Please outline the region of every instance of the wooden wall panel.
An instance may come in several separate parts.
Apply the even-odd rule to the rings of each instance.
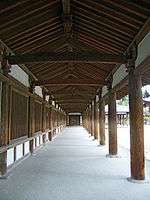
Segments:
[[[28,97],[27,97],[20,93],[14,90],[12,92],[12,104],[11,125],[11,133],[10,138],[11,140],[16,139],[21,137],[29,135],[28,134]]]
[[[46,108],[46,129],[49,129],[50,127],[50,110],[47,106]]]
[[[42,128],[42,106],[41,102],[35,101],[35,132],[37,132],[41,130]]]

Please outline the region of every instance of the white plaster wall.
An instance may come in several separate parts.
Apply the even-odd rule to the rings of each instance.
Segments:
[[[27,142],[26,141],[24,145],[25,155],[29,153],[29,141],[28,141]]]
[[[136,67],[145,59],[149,56],[150,56],[150,33],[148,33],[145,37],[140,43],[138,46],[138,57],[136,61]],[[127,76],[126,68],[125,65],[121,65],[119,69],[114,73],[113,78],[113,88],[116,85]],[[108,92],[105,87],[105,86],[101,89],[103,89],[102,96],[103,96]]]
[[[55,106],[55,101],[52,101],[52,105]]]
[[[80,125],[82,125],[82,114],[80,117]]]
[[[23,157],[23,144],[21,144],[17,146],[16,149],[16,160],[21,159],[19,158]]]
[[[35,137],[33,140],[33,149],[37,148],[35,146]]]
[[[43,144],[43,139],[41,134],[40,137],[41,144]]]
[[[108,91],[107,86],[104,86],[102,89],[102,98]]]
[[[7,166],[8,166],[14,163],[14,148],[10,148],[12,149],[8,149],[7,154]]]
[[[137,66],[145,59],[150,55],[150,31],[146,36],[141,42],[138,46],[138,57],[136,61],[136,66]]]
[[[35,86],[35,93],[41,97],[43,97],[42,92],[42,88],[39,86]]]
[[[23,71],[18,65],[12,65],[11,68],[11,72],[9,74],[17,80],[27,87],[31,86],[29,84],[29,78],[28,74]],[[38,86],[36,86],[35,89],[35,93],[41,97],[43,97],[42,92],[42,88]],[[47,97],[47,101],[48,99],[50,97]]]
[[[121,68],[118,68],[118,69],[113,76],[113,82],[112,87],[114,87],[116,85],[127,76],[128,73],[126,72],[126,68],[124,64],[119,67]]]
[[[29,87],[29,78],[27,74],[17,65],[12,65],[11,68],[11,72],[9,74],[13,77],[19,81],[27,87]]]
[[[81,115],[81,113],[77,113],[79,112],[75,113],[77,112],[73,113],[68,113],[68,115]]]
[[[40,141],[38,136],[37,138],[37,146],[41,145],[40,144]]]
[[[49,95],[46,96],[46,101],[49,101]]]
[[[99,100],[99,96],[97,94],[96,96],[96,102],[100,101]]]
[[[46,136],[46,141],[50,140],[49,139],[48,135],[49,135],[47,131]]]

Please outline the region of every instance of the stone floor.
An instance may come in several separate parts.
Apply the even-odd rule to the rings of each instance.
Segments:
[[[128,155],[124,148],[119,148],[121,158],[106,158],[107,151],[108,147],[98,147],[95,141],[90,138],[85,130],[81,127],[65,128],[62,134],[57,137],[53,142],[47,144],[36,152],[34,156],[28,158],[15,167],[9,176],[6,180],[0,180],[0,200],[92,200],[150,200],[150,183],[139,184],[128,182],[126,178],[130,176],[129,161]],[[149,177],[150,173],[150,161],[146,161],[146,176]]]

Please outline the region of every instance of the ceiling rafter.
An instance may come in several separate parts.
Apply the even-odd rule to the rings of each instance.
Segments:
[[[94,21],[95,21],[96,24],[101,24],[105,27],[109,28],[110,30],[120,32],[120,33],[129,37],[132,39],[133,35],[134,37],[135,31],[129,28],[124,26],[121,24],[116,23],[116,21],[110,20],[100,15],[100,13],[97,13],[97,14],[94,12],[88,12],[88,10],[86,10],[78,6],[79,7],[75,7],[73,4],[74,12],[76,15],[84,17],[89,18]]]
[[[53,24],[49,27],[41,32],[40,32],[37,34],[27,38],[28,39],[21,40],[21,41],[16,43],[15,41],[12,45],[11,43],[12,48],[14,48],[16,50],[22,49],[23,48],[42,39],[50,36],[55,33],[56,33],[57,29],[58,31],[61,30],[61,27],[59,23],[57,22],[54,24]]]
[[[149,10],[146,8],[142,8],[138,6],[136,5],[138,4],[132,4],[132,1],[128,3],[128,2],[121,0],[117,1],[119,2],[112,0],[105,0],[109,3],[112,4],[121,9],[134,14],[138,16],[143,18],[144,19],[146,18],[145,14],[147,15],[149,14]]]
[[[84,26],[88,28],[89,27],[91,26],[92,27],[91,29],[96,32],[100,34],[106,39],[108,40],[111,39],[117,42],[121,42],[118,44],[122,43],[123,46],[123,43],[126,47],[126,41],[122,38],[120,38],[120,37],[113,34],[113,32],[102,29],[104,28],[99,27],[94,23],[88,20],[88,21],[83,18],[78,18],[80,17],[76,16],[76,19],[80,19],[78,20],[80,21],[75,23],[80,27],[80,26]],[[129,41],[129,38],[127,38],[127,41]],[[80,31],[80,28],[79,29]]]
[[[41,42],[43,43],[35,44],[35,46],[33,46],[27,49],[24,49],[24,53],[26,53],[33,52],[34,50],[34,52],[38,50],[36,49],[41,49],[41,47],[45,46],[47,44],[53,44],[53,42],[56,42],[56,44],[58,40],[62,38],[62,31],[56,30],[56,32],[52,34],[50,39],[46,38],[46,41]]]
[[[51,13],[50,10],[50,9],[45,10],[47,11],[41,12],[39,14],[35,15],[32,16],[27,18],[22,21],[20,21],[17,23],[10,25],[12,26],[7,26],[7,27],[2,29],[0,34],[4,34],[5,36],[5,33],[11,30],[11,33],[15,27],[16,28],[20,27],[24,24],[26,24],[32,22],[34,20],[44,17],[45,17],[48,13],[49,17],[53,17],[57,16],[54,14],[56,13],[52,11]]]
[[[80,29],[80,33],[79,31],[78,36],[81,41],[87,43],[85,44],[90,44],[93,48],[96,47],[97,47],[98,50],[99,48],[99,52],[102,48],[105,52],[116,53],[120,52],[121,51],[111,46],[109,46],[110,44],[109,45],[102,42],[103,41],[98,41],[96,37],[93,38],[92,34],[88,35],[90,34],[85,33],[85,31],[81,31]],[[75,30],[76,34],[78,31],[79,30]]]
[[[49,4],[44,4],[43,6],[43,3],[39,1],[34,1],[36,2],[32,2],[32,4],[29,4],[29,5],[18,10],[18,12],[13,13],[11,13],[15,15],[11,20],[11,15],[6,17],[8,18],[7,19],[10,19],[8,20],[7,21],[6,23],[5,20],[6,22],[5,18],[6,18],[4,14],[4,18],[2,15],[1,18],[2,24],[0,24],[0,28],[3,29],[4,27],[11,26],[11,24],[13,24],[14,22],[14,24],[18,22],[16,21],[23,20],[23,18],[29,17],[30,15],[34,15],[34,13],[39,12],[44,9],[51,4],[52,6],[52,2],[48,5]]]
[[[22,3],[23,4],[31,0],[23,0],[18,2],[11,4],[13,3],[9,4],[7,4],[9,3],[5,4],[5,6],[2,6],[1,4],[0,10],[0,14],[1,14],[8,11],[13,9],[16,8],[16,7],[21,5],[22,7]]]
[[[16,42],[21,39],[23,39],[37,33],[38,32],[42,30],[42,28],[45,28],[49,26],[49,24],[53,23],[54,21],[58,20],[58,18],[60,17],[56,16],[55,17],[48,19],[38,23],[38,24],[35,25],[29,28],[19,32],[20,33],[16,33],[16,34],[11,36],[7,39],[5,41],[10,43],[12,43],[10,42],[15,40]]]
[[[106,37],[104,36],[103,36],[95,32],[96,31],[88,28],[89,27],[83,26],[79,26],[79,29],[76,25],[75,29],[79,31],[79,33],[81,32],[85,34],[86,35],[88,35],[96,40],[98,41],[96,42],[100,42],[108,46],[112,46],[110,47],[116,51],[122,51],[124,50],[126,46],[121,44],[120,45],[119,47],[119,43],[114,41],[114,40],[104,38]],[[78,26],[78,23],[77,24]]]
[[[99,12],[97,11],[101,10],[101,13],[105,15],[105,17],[111,18],[113,21],[113,18],[116,22],[117,21],[130,28],[134,28],[136,31],[142,24],[142,22],[136,19],[132,18],[131,18],[127,15],[126,15],[123,13],[119,13],[114,10],[110,9],[112,8],[107,7],[102,4],[97,3],[96,1],[92,2],[90,0],[86,0],[86,3],[84,0],[81,2],[82,1],[73,0],[77,3],[78,1],[78,4],[84,6],[86,9],[91,10],[95,12]]]

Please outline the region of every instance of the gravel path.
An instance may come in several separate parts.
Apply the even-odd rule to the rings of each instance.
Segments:
[[[37,151],[35,155],[28,158],[15,167],[8,178],[5,180],[0,180],[0,200],[150,200],[150,184],[148,183],[143,184],[131,183],[125,179],[130,176],[130,172],[128,154],[124,153],[125,149],[121,149],[120,152],[121,158],[106,158],[107,151],[107,147],[97,147],[96,142],[91,139],[82,127],[65,128],[62,134],[57,137],[53,142],[47,144]],[[147,178],[150,174],[150,161],[146,161],[147,171]]]

